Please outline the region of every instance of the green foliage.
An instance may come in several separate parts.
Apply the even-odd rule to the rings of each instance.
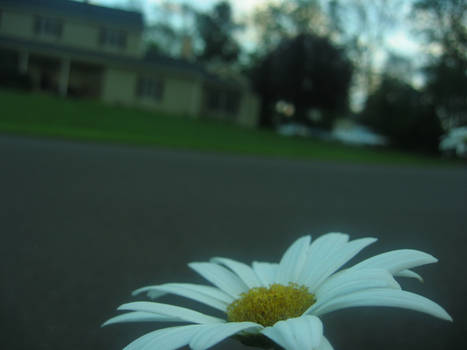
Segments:
[[[257,50],[263,53],[263,54],[275,49],[284,39],[296,37],[301,34],[308,34],[312,33],[317,34],[326,32],[327,19],[318,1],[316,0],[288,0],[290,1],[269,2],[255,10],[253,24],[258,34],[259,38],[258,46]]]
[[[437,62],[426,68],[427,82],[426,90],[432,102],[436,107],[437,113],[443,123],[443,126],[447,129],[460,126],[467,125],[467,60],[456,57],[451,57],[447,55],[443,55]]]
[[[414,5],[415,23],[425,36],[426,41],[441,48],[441,54],[432,58],[431,62],[425,69],[427,80],[426,91],[434,105],[446,129],[463,125],[467,125],[467,8],[467,2],[463,0],[418,0]]]
[[[331,125],[330,121],[336,112],[346,111],[348,100],[348,91],[352,74],[352,66],[345,54],[344,50],[334,46],[328,38],[310,34],[303,34],[291,39],[285,40],[273,51],[263,59],[253,74],[253,79],[257,90],[263,99],[263,114],[262,125],[270,125],[272,116],[271,109],[278,100],[284,100],[294,104],[296,111],[296,117],[305,121],[307,112],[311,109],[316,109],[324,112],[327,117],[326,124]]]
[[[229,63],[237,61],[241,48],[233,36],[234,32],[240,27],[233,22],[231,6],[228,1],[222,1],[215,5],[211,13],[198,13],[196,21],[196,25],[198,33],[204,47],[198,57],[202,61],[208,62],[217,61]]]
[[[30,77],[27,74],[18,72],[18,55],[12,52],[4,51],[0,50],[0,86],[4,88],[12,88],[26,90],[31,90],[32,84]]]
[[[364,112],[362,114],[362,121],[384,135],[388,137],[395,146],[405,149],[412,150],[435,153],[438,149],[439,138],[442,133],[442,129],[434,107],[427,99],[425,95],[404,82],[390,77],[385,77],[382,82],[378,90],[368,98]]]

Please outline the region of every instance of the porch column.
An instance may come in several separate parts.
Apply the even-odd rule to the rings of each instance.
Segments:
[[[29,56],[29,52],[25,50],[23,50],[19,52],[19,56],[18,67],[20,73],[22,74],[26,74],[28,70]]]
[[[60,65],[59,80],[59,94],[64,97],[67,95],[69,79],[70,69],[70,59],[68,58],[63,58],[61,61]]]

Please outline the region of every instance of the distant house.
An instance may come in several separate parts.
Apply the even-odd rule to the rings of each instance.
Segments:
[[[144,51],[142,37],[144,23],[142,13],[93,5],[88,3],[65,0],[0,0],[0,65],[5,69],[12,69],[30,77],[34,88],[55,91],[64,96],[68,95],[95,98],[109,103],[150,108],[173,114],[228,119],[245,126],[255,126],[258,118],[258,100],[245,83],[208,73],[203,67],[186,61],[159,57],[147,57]]]

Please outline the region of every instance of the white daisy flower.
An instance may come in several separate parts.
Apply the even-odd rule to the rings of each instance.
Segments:
[[[104,325],[122,322],[147,321],[182,322],[191,324],[160,329],[149,333],[130,343],[124,350],[144,350],[148,349],[171,350],[188,345],[194,350],[204,350],[231,336],[238,338],[244,344],[267,348],[282,348],[286,350],[333,350],[332,346],[323,334],[323,326],[319,316],[340,309],[358,306],[388,306],[410,309],[423,312],[442,319],[452,321],[451,317],[442,307],[425,297],[402,290],[393,276],[412,277],[421,280],[420,276],[410,269],[422,265],[437,262],[436,258],[424,252],[406,249],[390,251],[367,259],[349,268],[338,270],[365,247],[377,240],[373,238],[365,238],[349,241],[348,235],[340,233],[328,233],[311,242],[311,236],[301,237],[288,248],[279,263],[254,262],[251,266],[227,258],[215,257],[209,262],[195,262],[188,265],[215,286],[182,283],[173,283],[144,287],[134,291],[133,295],[147,293],[149,297],[156,298],[169,293],[192,299],[210,306],[225,313],[225,319],[214,317],[183,307],[153,302],[133,302],[121,305],[118,309],[130,312],[109,319]]]

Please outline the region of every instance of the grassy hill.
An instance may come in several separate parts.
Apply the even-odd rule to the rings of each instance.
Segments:
[[[282,137],[271,131],[246,129],[224,122],[201,119],[195,120],[183,117],[167,115],[155,112],[115,106],[109,106],[96,101],[65,99],[49,95],[24,93],[0,90],[0,133],[104,142],[113,142],[134,145],[145,145],[192,150],[290,158],[348,161],[366,163],[381,163],[431,165],[446,165],[455,163],[441,159],[393,151],[352,147],[317,140]]]

